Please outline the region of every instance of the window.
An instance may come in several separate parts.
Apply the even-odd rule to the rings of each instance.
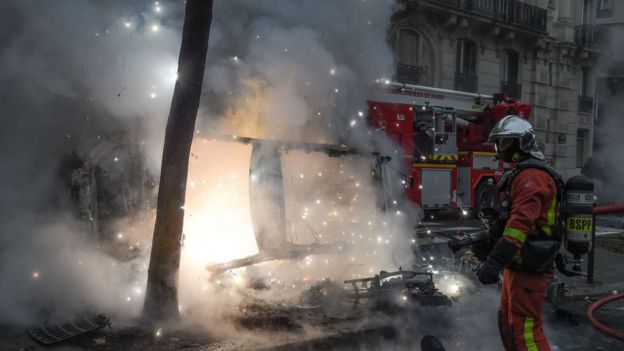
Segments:
[[[455,90],[470,92],[476,92],[478,87],[478,78],[476,74],[476,59],[477,47],[475,42],[465,39],[461,39],[457,41],[456,62],[455,85]]]
[[[598,0],[597,2],[597,6],[596,17],[599,18],[611,17],[611,13],[612,7],[611,0]]]
[[[554,65],[551,61],[548,65],[548,78],[549,82],[548,85],[551,86],[553,85],[554,73]]]
[[[591,72],[589,67],[583,67],[582,69],[579,90],[579,95],[584,96],[591,96],[590,87]]]
[[[587,130],[579,129],[577,130],[576,147],[576,167],[581,169],[584,165],[585,157],[585,147]]]
[[[418,66],[419,61],[420,43],[420,36],[412,31],[408,30],[402,30],[399,34],[398,51],[397,49],[398,54],[397,61],[400,63],[409,65]]]
[[[425,76],[426,72],[424,67],[420,65],[421,41],[421,37],[416,33],[410,30],[401,30],[399,33],[397,51],[396,80],[402,83],[411,84],[423,84],[425,80]]]
[[[586,25],[584,24],[588,24],[589,12],[589,1],[591,0],[582,0],[581,17],[581,24]]]
[[[456,58],[456,72],[466,75],[476,75],[476,54],[477,50],[476,43],[470,40],[464,39],[458,40]]]
[[[511,83],[518,83],[518,52],[511,50],[505,50],[501,60],[502,72],[501,76],[503,81]]]

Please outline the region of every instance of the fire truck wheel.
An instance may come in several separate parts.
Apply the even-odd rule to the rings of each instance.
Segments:
[[[488,188],[487,179],[483,179],[479,184],[476,189],[475,194],[475,205],[473,210],[470,217],[476,218],[481,210],[486,206],[488,201],[491,197]]]

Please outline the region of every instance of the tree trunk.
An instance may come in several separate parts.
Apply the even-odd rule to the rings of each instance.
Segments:
[[[158,322],[175,319],[179,316],[177,288],[181,249],[181,239],[183,227],[185,195],[188,171],[189,156],[201,94],[212,14],[213,0],[186,0],[185,14],[178,67],[178,78],[175,85],[170,112],[166,128],[157,205],[157,210],[148,275],[143,314],[145,322],[152,325]]]

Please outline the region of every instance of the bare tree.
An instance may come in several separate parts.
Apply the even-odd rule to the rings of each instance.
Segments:
[[[144,321],[150,324],[160,321],[174,319],[179,316],[177,287],[181,250],[181,242],[184,214],[185,193],[187,180],[189,157],[202,88],[212,15],[213,0],[186,0],[185,14],[178,67],[178,78],[176,82],[166,129],[159,187],[156,219],[152,245],[143,315]]]

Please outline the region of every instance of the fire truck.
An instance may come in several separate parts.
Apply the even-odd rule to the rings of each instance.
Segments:
[[[496,159],[493,147],[486,144],[489,133],[495,124],[507,114],[516,114],[528,118],[532,111],[530,106],[506,97],[502,94],[486,95],[415,85],[404,84],[385,81],[375,92],[369,101],[369,122],[375,130],[386,133],[390,137],[403,149],[409,171],[405,192],[407,198],[428,212],[444,210],[461,210],[465,214],[478,212],[489,200],[493,189],[492,185],[498,181],[506,165]]]

